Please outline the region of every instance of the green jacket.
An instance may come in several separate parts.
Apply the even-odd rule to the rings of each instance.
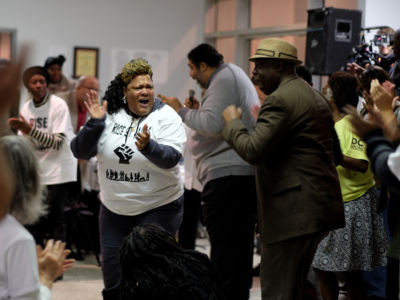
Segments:
[[[222,133],[224,138],[239,154],[243,159],[256,166],[256,176],[258,200],[258,210],[260,230],[263,243],[273,243],[308,234],[332,230],[344,226],[344,213],[340,187],[335,165],[335,156],[341,157],[340,146],[334,128],[334,123],[331,110],[326,100],[304,81],[292,75],[284,78],[277,89],[262,104],[255,129],[250,136],[239,119],[233,120],[225,126]]]

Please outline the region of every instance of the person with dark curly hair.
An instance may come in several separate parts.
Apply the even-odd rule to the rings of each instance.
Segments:
[[[350,118],[344,108],[347,104],[356,108],[358,101],[358,82],[356,77],[349,73],[340,71],[333,74],[328,81],[328,85],[332,93],[331,103],[335,125],[335,129],[338,135],[343,156],[343,160],[337,168],[344,205],[345,219],[345,227],[331,231],[319,244],[312,265],[317,274],[323,299],[337,299],[339,290],[338,283],[334,272],[343,272],[349,299],[367,299],[366,290],[361,271],[371,271],[377,267],[386,265],[386,259],[385,254],[387,246],[387,242],[382,213],[378,213],[377,207],[378,195],[373,175],[366,151],[366,145],[357,135],[353,133]]]
[[[186,134],[180,117],[174,110],[154,96],[154,87],[152,79],[152,69],[146,60],[139,58],[127,63],[111,83],[106,92],[101,106],[98,100],[96,91],[91,90],[85,103],[91,118],[71,143],[71,148],[76,158],[87,160],[97,154],[101,204],[99,217],[102,260],[102,269],[105,287],[105,293],[117,286],[120,278],[120,270],[118,254],[123,239],[135,226],[145,223],[157,223],[172,234],[175,234],[182,220],[183,186],[179,170],[178,163],[181,158],[186,141]]]
[[[122,271],[121,276],[120,295],[120,299],[153,300],[163,299],[168,300],[218,300],[225,299],[219,287],[218,279],[213,266],[206,255],[197,251],[183,248],[178,244],[174,236],[159,226],[151,224],[143,224],[135,227],[132,231],[124,240],[121,249],[121,254],[120,259]]]

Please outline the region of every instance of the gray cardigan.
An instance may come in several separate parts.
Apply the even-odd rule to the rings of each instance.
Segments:
[[[194,110],[185,108],[180,109],[179,113],[185,124],[196,132],[191,140],[186,144],[192,154],[198,171],[198,177],[203,185],[209,181],[218,178],[233,175],[241,176],[254,175],[254,168],[242,159],[222,138],[221,133],[224,126],[222,115],[223,110],[229,105],[234,104],[242,109],[242,120],[246,127],[250,130],[255,127],[255,120],[251,117],[250,110],[253,105],[259,105],[258,95],[254,86],[245,72],[237,66],[232,64],[221,64],[212,75],[209,80],[207,89],[200,106],[198,110]]]

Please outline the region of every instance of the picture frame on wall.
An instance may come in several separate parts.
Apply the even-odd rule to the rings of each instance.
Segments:
[[[99,48],[83,47],[74,47],[74,60],[73,77],[78,78],[82,76],[93,76],[98,78],[98,70],[99,52]]]

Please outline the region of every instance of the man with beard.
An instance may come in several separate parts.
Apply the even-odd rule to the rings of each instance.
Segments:
[[[335,164],[341,160],[341,153],[337,137],[334,130],[334,124],[331,110],[326,100],[307,83],[295,75],[295,66],[301,63],[297,58],[297,49],[292,45],[280,39],[265,39],[260,42],[256,54],[249,58],[255,63],[252,80],[268,97],[261,106],[256,126],[251,134],[242,123],[240,109],[232,105],[224,110],[223,117],[226,124],[221,135],[239,154],[243,159],[256,166],[256,179],[258,199],[259,224],[262,244],[261,279],[262,299],[286,300],[309,299],[304,293],[307,282],[306,277],[318,243],[330,230],[344,226],[344,214],[338,177],[336,171]]]
[[[209,44],[201,44],[189,52],[188,57],[189,75],[198,82],[201,87],[206,89],[200,104],[192,99],[186,99],[184,108],[180,103],[177,98],[160,96],[163,102],[167,103],[177,111],[182,118],[183,122],[195,132],[187,146],[192,155],[198,171],[198,178],[204,187],[201,197],[204,220],[210,238],[211,248],[211,260],[216,267],[217,274],[228,299],[244,300],[249,298],[249,290],[252,279],[252,265],[256,198],[255,189],[254,168],[244,161],[223,139],[221,134],[224,124],[221,114],[226,107],[232,104],[241,107],[243,114],[243,122],[246,129],[250,130],[256,125],[250,114],[251,106],[258,104],[258,97],[255,88],[246,74],[236,65],[223,63],[223,56]]]

